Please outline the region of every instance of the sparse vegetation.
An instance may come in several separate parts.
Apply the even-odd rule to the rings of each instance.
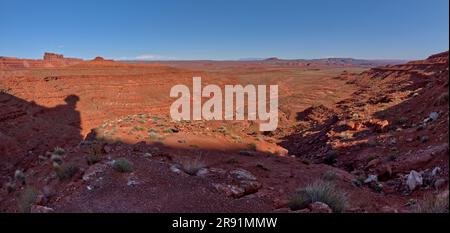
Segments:
[[[71,178],[79,171],[79,166],[74,163],[67,163],[60,166],[60,167],[56,169],[57,175],[60,180],[70,179]]]
[[[20,196],[18,202],[19,207],[19,211],[22,213],[29,213],[31,210],[31,206],[36,203],[37,197],[38,196],[37,192],[33,187],[29,186],[27,186],[23,191]]]
[[[15,190],[15,186],[14,182],[10,181],[9,181],[4,184],[6,185],[4,185],[7,192],[8,193],[10,193],[14,191]]]
[[[364,181],[367,179],[363,176],[358,176],[356,179],[352,180],[352,183],[358,187],[360,187],[364,185]]]
[[[347,204],[347,200],[346,193],[340,190],[332,184],[328,182],[324,182],[318,181],[301,189],[297,190],[291,198],[289,202],[289,207],[293,210],[297,210],[305,208],[310,204],[314,202],[322,202],[326,204],[335,212],[343,212]]]
[[[326,172],[322,175],[322,179],[326,181],[333,181],[337,179],[338,179],[338,177],[336,173],[332,171],[328,171]]]
[[[447,92],[442,93],[439,97],[438,97],[436,101],[436,105],[442,105],[448,103],[449,99],[449,93]]]
[[[102,159],[102,155],[96,154],[89,154],[88,156],[87,154],[86,160],[88,164],[88,165],[92,165],[101,161]]]
[[[415,212],[420,213],[449,213],[449,200],[448,196],[444,197],[440,197],[430,195],[425,197],[423,202],[417,205]]]
[[[88,165],[91,165],[101,161],[104,153],[104,144],[99,142],[94,142],[89,148],[89,153],[86,158]]]
[[[52,154],[62,156],[65,154],[65,150],[63,148],[59,147],[55,147],[52,153]]]
[[[223,133],[224,134],[228,134],[228,129],[224,126],[222,126],[214,130],[212,131],[214,132]]]
[[[242,138],[240,136],[236,135],[232,135],[232,137],[231,135],[232,139],[239,143],[243,142],[242,141]]]
[[[349,140],[353,138],[353,133],[346,131],[342,132],[339,134],[339,136],[340,138],[344,140]]]
[[[160,138],[159,134],[155,132],[149,132],[148,135],[150,140],[159,140]]]
[[[174,133],[180,132],[179,131],[179,129],[177,128],[173,127],[171,128],[167,128],[162,132],[167,133],[171,133],[169,134]]]
[[[53,164],[58,164],[58,165],[62,164],[63,161],[61,156],[56,154],[52,154],[50,159]]]
[[[409,119],[408,118],[403,116],[404,117],[400,117],[397,122],[398,124],[402,125],[407,123]]]
[[[133,163],[124,158],[119,158],[114,161],[112,167],[113,165],[113,169],[119,172],[125,173],[130,172],[131,172],[134,170],[134,166]]]
[[[258,150],[257,149],[257,147],[256,143],[252,142],[253,143],[249,143],[248,146],[249,150],[254,151]]]
[[[327,152],[323,160],[323,163],[330,165],[331,165],[337,162],[338,152],[336,151],[330,151],[328,152]]]
[[[66,153],[64,149],[60,147],[55,147],[53,151],[52,153],[51,151],[51,155],[50,159],[53,164],[56,164],[61,165],[63,161],[62,158],[65,154]]]
[[[239,163],[237,159],[233,157],[229,159],[225,162],[228,164],[235,164]]]
[[[184,159],[180,161],[181,165],[181,169],[186,173],[190,175],[195,175],[200,169],[205,167],[206,166],[204,162],[200,157],[197,157],[193,159],[190,158]]]
[[[16,170],[14,176],[15,180],[20,183],[23,184],[25,184],[26,177],[24,173],[22,173],[24,172],[20,170]]]
[[[140,126],[135,126],[133,129],[136,131],[143,131],[146,129],[144,127]]]

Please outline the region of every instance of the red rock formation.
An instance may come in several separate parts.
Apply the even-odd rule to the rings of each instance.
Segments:
[[[78,64],[83,62],[83,59],[73,58],[64,58],[64,56],[59,54],[49,53],[45,53],[42,60],[36,59],[25,59],[6,57],[0,57],[0,69],[16,69],[39,68],[62,67]]]
[[[106,59],[102,58],[104,57],[98,56],[94,58],[93,61],[103,61]]]
[[[48,61],[59,60],[64,59],[64,56],[62,54],[58,54],[46,52],[45,54],[44,52],[43,60]]]

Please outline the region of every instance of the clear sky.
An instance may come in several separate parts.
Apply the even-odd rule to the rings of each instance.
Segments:
[[[166,0],[162,1],[112,0],[35,1],[13,0],[0,0],[0,56],[8,56],[30,58],[40,58],[45,51],[61,53],[68,57],[92,58],[98,55],[108,58],[125,59],[229,59],[274,57],[287,58],[307,58],[342,57],[391,59],[422,59],[431,54],[448,50],[449,40],[449,0],[278,0]]]

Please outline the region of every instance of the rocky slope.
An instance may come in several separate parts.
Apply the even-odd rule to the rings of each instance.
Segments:
[[[0,193],[0,210],[6,212],[238,212],[415,212],[431,200],[448,199],[448,52],[431,56],[425,60],[370,69],[360,74],[344,71],[338,76],[324,79],[343,91],[339,96],[331,98],[337,103],[304,107],[294,104],[295,88],[303,86],[294,75],[298,70],[262,70],[287,75],[287,79],[277,80],[283,88],[280,129],[270,134],[263,134],[257,131],[258,125],[252,122],[215,122],[199,121],[173,122],[167,116],[167,109],[170,99],[162,97],[174,83],[188,83],[193,75],[201,75],[208,82],[224,83],[224,74],[168,67],[155,64],[123,64],[98,58],[91,61],[66,66],[62,69],[2,69],[0,101],[0,151],[2,158],[0,173],[3,187]],[[299,210],[291,204],[297,190],[317,182],[331,184],[335,193],[345,195],[346,205],[340,208],[332,201],[310,203]],[[336,89],[323,89],[314,86],[315,93],[305,93],[313,99],[324,93],[333,94]],[[252,69],[244,71],[246,76],[264,77]],[[50,61],[62,57],[47,56]]]

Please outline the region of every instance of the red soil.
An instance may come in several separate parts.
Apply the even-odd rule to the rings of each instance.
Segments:
[[[166,62],[158,64],[126,64],[98,57],[91,61],[84,61],[48,54],[44,60],[31,60],[0,58],[0,153],[2,160],[0,167],[0,181],[5,187],[0,192],[0,211],[17,212],[25,186],[32,186],[40,195],[38,204],[52,208],[59,212],[290,212],[286,203],[295,190],[322,178],[326,172],[335,174],[334,184],[348,194],[347,212],[411,212],[416,207],[408,204],[412,198],[421,203],[427,195],[434,195],[448,189],[448,52],[432,56],[426,60],[410,62],[406,64],[367,69],[341,60],[297,62],[276,59],[254,62]],[[172,122],[168,116],[169,107],[173,99],[169,98],[169,89],[176,84],[191,85],[192,76],[201,76],[204,84],[278,84],[280,89],[280,127],[272,134],[259,133],[257,122]],[[426,173],[436,167],[441,170],[432,180],[443,179],[445,184],[436,190],[429,183],[410,193],[406,188],[404,176],[412,170]],[[80,168],[72,178],[59,181],[49,156],[55,146],[65,148],[64,164],[75,163]],[[204,173],[192,176],[176,169],[187,161],[200,161],[206,168]],[[135,164],[133,173],[120,173],[111,168],[112,161],[123,156]],[[356,186],[355,179],[377,174],[383,190],[374,189],[372,184]],[[16,170],[22,170],[26,177],[26,185],[11,180]],[[256,180],[235,177],[243,169],[251,173]],[[86,157],[100,154],[100,161],[94,165],[86,163]],[[421,123],[433,112],[438,113],[438,118],[425,124]],[[7,183],[15,185],[11,193],[6,190]],[[233,188],[242,192],[230,193]]]

